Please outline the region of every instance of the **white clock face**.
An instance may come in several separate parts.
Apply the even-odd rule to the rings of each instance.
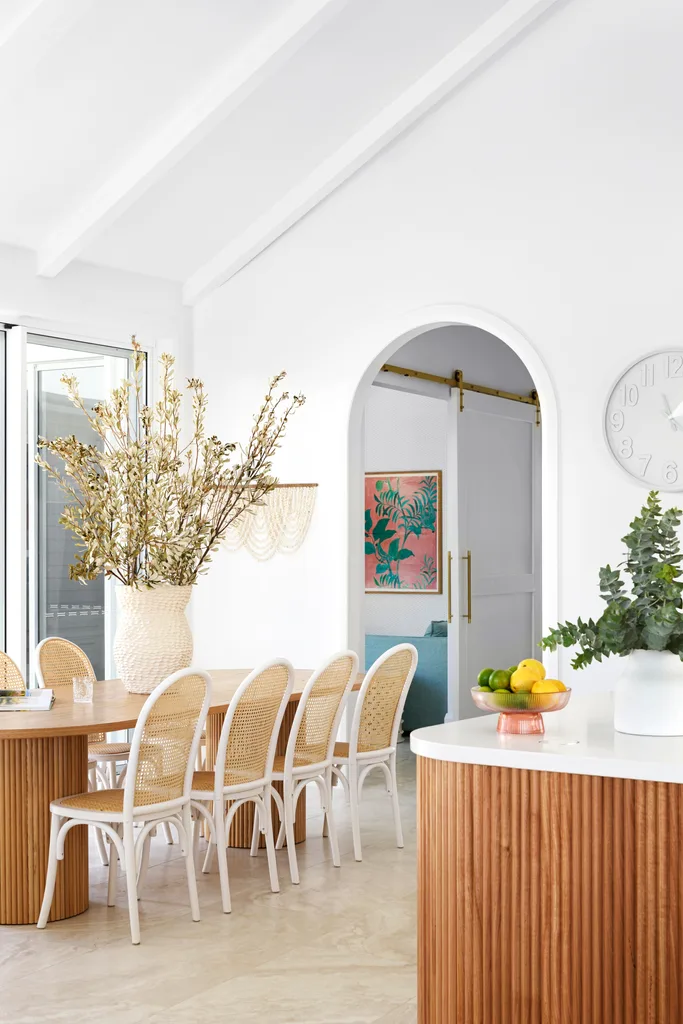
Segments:
[[[608,400],[605,415],[605,431],[608,445],[619,465],[647,488],[668,491],[683,491],[683,350],[670,349],[647,356],[632,365],[619,379]]]

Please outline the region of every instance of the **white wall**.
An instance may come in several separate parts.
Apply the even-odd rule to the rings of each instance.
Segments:
[[[535,346],[551,378],[559,404],[559,612],[563,618],[598,612],[597,568],[621,557],[620,537],[646,494],[611,460],[604,443],[601,423],[605,398],[619,370],[658,345],[681,345],[679,238],[683,235],[683,136],[680,131],[683,31],[683,6],[676,0],[570,0],[400,139],[196,310],[196,371],[225,386],[226,401],[212,405],[212,425],[223,433],[245,430],[266,374],[285,365],[309,399],[281,452],[281,477],[320,482],[315,527],[299,556],[263,564],[222,556],[196,596],[195,627],[198,645],[213,664],[227,649],[244,664],[276,651],[310,664],[347,639],[347,436],[354,388],[380,349],[372,327],[404,311],[451,301],[487,310],[508,321]],[[584,671],[578,685],[605,685],[620,668],[614,661]],[[269,598],[286,579],[287,601]],[[569,655],[561,652],[564,675]]]
[[[191,360],[191,314],[181,303],[181,290],[177,283],[161,279],[92,265],[75,261],[54,279],[36,276],[35,254],[25,249],[0,245],[0,319],[37,330],[62,332],[69,336],[78,336],[92,340],[127,345],[134,332],[143,343],[177,354],[180,373],[188,373]]]
[[[370,390],[365,408],[364,432],[365,440],[365,469],[369,472],[393,472],[406,470],[445,470],[447,443],[447,403],[436,398],[406,393],[375,385]],[[441,594],[387,593],[364,595],[364,630],[371,634],[422,636],[430,621],[446,619],[446,592]],[[443,491],[445,495],[445,474]]]

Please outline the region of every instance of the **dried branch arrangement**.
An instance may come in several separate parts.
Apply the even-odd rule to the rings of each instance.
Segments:
[[[69,577],[84,582],[104,573],[129,586],[191,585],[207,570],[212,557],[228,528],[262,500],[278,483],[272,472],[272,460],[283,439],[291,414],[304,403],[304,397],[279,390],[286,373],[273,377],[245,446],[206,435],[205,420],[208,400],[202,381],[192,377],[186,384],[192,400],[192,432],[186,445],[181,440],[181,393],[174,384],[174,357],[164,353],[160,358],[160,398],[153,407],[143,403],[144,355],[133,337],[133,373],[110,393],[109,400],[88,410],[80,394],[77,378],[67,375],[61,378],[72,403],[84,413],[99,443],[85,444],[73,436],[51,440],[39,438],[36,461],[59,485],[69,498],[59,521],[75,535],[78,552]]]

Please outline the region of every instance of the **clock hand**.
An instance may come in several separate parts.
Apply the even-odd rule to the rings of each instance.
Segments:
[[[668,419],[670,424],[673,431],[678,431],[678,425],[672,413],[667,399],[663,392],[661,396],[663,401],[664,411],[664,416]]]

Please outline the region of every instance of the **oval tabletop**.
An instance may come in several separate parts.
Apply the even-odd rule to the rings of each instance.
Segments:
[[[0,740],[81,735],[135,727],[142,707],[148,695],[128,693],[120,679],[95,683],[92,703],[73,704],[71,687],[56,688],[54,705],[50,711],[16,712],[0,712]],[[238,687],[251,670],[247,669],[208,670],[212,681],[212,693],[209,714],[225,712]],[[297,701],[313,670],[297,669],[291,700]],[[359,689],[364,674],[360,673],[352,689]]]

